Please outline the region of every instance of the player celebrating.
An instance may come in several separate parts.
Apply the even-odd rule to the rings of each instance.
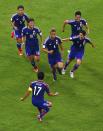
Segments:
[[[13,29],[14,29],[14,32],[12,32],[12,36],[14,33],[16,38],[17,44],[18,52],[21,57],[23,55],[22,50],[22,30],[25,26],[25,21],[28,21],[29,18],[28,17],[24,12],[24,6],[20,5],[17,7],[17,13],[12,16],[11,20]]]
[[[32,104],[36,107],[37,107],[38,110],[40,114],[38,116],[39,121],[41,122],[44,116],[49,112],[50,108],[51,106],[52,108],[52,103],[48,101],[46,101],[44,100],[44,96],[45,92],[50,96],[56,96],[58,95],[57,91],[56,93],[52,93],[50,92],[48,84],[47,85],[44,81],[43,83],[44,75],[44,73],[43,72],[39,72],[37,76],[38,76],[38,81],[35,81],[31,83],[29,88],[28,89],[28,90],[23,98],[21,98],[21,101],[24,101],[30,94],[32,91]]]
[[[79,35],[79,33],[82,29],[83,31],[84,26],[86,29],[88,34],[89,32],[89,30],[88,25],[86,21],[87,20],[82,19],[81,17],[81,13],[82,12],[79,11],[75,12],[75,20],[65,20],[64,22],[62,31],[64,32],[65,31],[65,27],[67,24],[71,25],[71,36],[75,36]]]
[[[25,46],[26,54],[30,61],[32,65],[35,72],[38,72],[38,68],[35,63],[35,61],[39,61],[40,59],[39,43],[37,36],[38,34],[40,37],[42,42],[42,33],[39,28],[35,27],[34,21],[35,20],[31,18],[31,19],[28,20],[28,27],[23,28],[22,34],[23,36],[23,41],[25,42]]]
[[[56,35],[56,31],[53,27],[50,32],[50,36],[46,39],[43,45],[43,51],[47,53],[48,55],[49,64],[50,64],[52,70],[53,76],[54,81],[57,80],[56,73],[56,68],[58,71],[60,75],[61,73],[61,71],[63,67],[63,64],[60,52],[59,51],[59,46],[62,52],[63,50],[62,43],[61,39],[57,36]]]
[[[76,59],[76,63],[73,68],[70,72],[70,77],[73,78],[74,78],[74,72],[77,70],[81,63],[82,59],[84,55],[84,51],[86,43],[89,43],[94,49],[94,46],[90,40],[86,37],[86,33],[83,29],[79,34],[79,36],[68,38],[62,40],[65,41],[72,41],[73,43],[72,47],[71,45],[71,50],[67,61],[65,65],[63,71],[62,69],[62,74],[65,74],[65,70],[66,72],[67,67],[72,61],[72,60]]]

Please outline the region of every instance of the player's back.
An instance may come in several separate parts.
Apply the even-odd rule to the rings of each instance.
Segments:
[[[32,82],[30,86],[32,89],[32,101],[35,102],[39,102],[44,101],[44,96],[45,92],[49,93],[49,89],[47,84],[42,81],[39,80],[37,81]]]

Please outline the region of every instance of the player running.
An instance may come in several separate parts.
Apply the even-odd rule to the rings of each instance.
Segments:
[[[75,14],[75,19],[73,20],[65,20],[63,26],[62,31],[64,32],[65,31],[65,27],[67,24],[71,25],[71,37],[79,35],[79,31],[80,33],[81,29],[82,31],[85,26],[87,33],[89,33],[89,28],[87,23],[86,20],[81,18],[81,12],[80,11],[76,11]]]
[[[48,55],[48,59],[50,66],[52,70],[53,75],[53,79],[54,81],[57,80],[56,71],[57,69],[60,75],[61,73],[61,71],[63,67],[63,64],[61,54],[59,50],[59,46],[62,52],[63,50],[62,43],[61,39],[57,36],[56,35],[56,31],[53,27],[50,32],[50,36],[47,38],[43,44],[43,51],[47,53]]]
[[[25,48],[26,54],[30,61],[33,67],[33,70],[36,72],[38,72],[38,67],[36,65],[35,61],[37,61],[37,63],[40,59],[40,54],[39,45],[39,41],[37,36],[39,35],[42,43],[42,33],[38,27],[35,27],[34,19],[30,18],[28,21],[28,26],[24,28],[23,29],[22,33],[23,37],[23,41],[25,42]]]
[[[42,121],[44,116],[49,112],[50,108],[51,106],[52,108],[52,103],[50,101],[46,101],[44,100],[44,96],[45,92],[50,96],[56,96],[58,95],[57,91],[56,93],[51,93],[49,89],[49,85],[47,84],[43,81],[44,77],[44,73],[43,72],[39,72],[37,76],[38,76],[38,81],[35,81],[30,84],[30,86],[27,91],[24,97],[20,99],[22,100],[20,101],[24,101],[30,94],[32,91],[32,103],[36,108],[37,106],[37,108],[39,112],[38,118],[40,122]]]
[[[62,74],[65,74],[65,72],[67,68],[67,65],[68,67],[70,63],[75,59],[76,59],[76,63],[70,72],[70,77],[73,78],[74,78],[74,73],[79,67],[82,61],[83,55],[84,57],[85,46],[88,42],[94,49],[94,46],[90,40],[90,39],[86,37],[86,33],[83,29],[79,34],[79,36],[67,38],[62,40],[63,41],[72,41],[73,43],[71,47],[71,49],[70,53],[68,57],[68,59],[65,65],[63,71],[62,69]]]
[[[25,21],[28,21],[29,18],[28,17],[24,12],[24,6],[20,5],[17,7],[17,13],[13,15],[11,19],[12,25],[14,32],[13,30],[12,35],[15,35],[17,43],[18,52],[21,57],[23,55],[22,50],[22,30],[25,26]]]

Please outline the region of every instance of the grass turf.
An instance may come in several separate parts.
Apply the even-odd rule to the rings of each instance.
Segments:
[[[71,0],[65,0],[61,1],[57,0],[54,1],[50,0],[42,0],[40,1],[36,0],[32,1],[18,0],[0,0],[0,15],[1,19],[0,22],[0,53],[0,131],[34,131],[71,131],[103,131],[103,88],[102,84],[103,78],[103,70],[102,66],[103,62],[103,58],[102,56],[103,52],[102,48],[103,34],[102,30],[103,24],[103,16],[102,18],[103,10],[103,0],[85,0],[79,0],[75,1]],[[53,107],[50,112],[45,118],[43,123],[39,123],[36,118],[37,110],[32,106],[31,101],[31,97],[24,102],[20,102],[20,98],[24,93],[29,85],[30,81],[36,80],[36,74],[32,72],[32,68],[28,61],[23,56],[22,58],[18,57],[16,48],[15,41],[10,38],[11,27],[10,26],[10,18],[13,13],[15,13],[17,5],[23,4],[27,13],[35,19],[36,23],[41,29],[43,32],[44,39],[48,36],[49,31],[52,26],[56,28],[59,36],[63,37],[68,37],[68,33],[70,33],[70,27],[67,27],[65,33],[62,33],[61,30],[62,24],[64,19],[70,18],[70,19],[74,17],[74,11],[81,10],[84,18],[88,21],[90,28],[90,36],[93,40],[96,45],[95,49],[90,48],[88,44],[84,60],[80,68],[76,73],[76,78],[72,80],[68,77],[68,73],[72,65],[68,69],[66,76],[59,76],[58,81],[54,83],[52,81],[52,76],[50,72],[49,66],[47,62],[47,56],[41,52],[41,59],[40,64],[41,70],[45,71],[46,75],[45,81],[49,84],[52,91],[57,91],[61,94],[57,97],[50,98],[46,96],[46,99],[53,101]],[[70,43],[64,43],[65,51],[63,57],[65,62],[67,55],[67,51],[70,46]]]

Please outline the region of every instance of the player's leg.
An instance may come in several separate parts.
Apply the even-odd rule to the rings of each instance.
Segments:
[[[59,74],[62,74],[62,70],[64,65],[63,62],[61,55],[62,54],[58,54],[57,56],[56,54],[56,58],[55,60],[57,67],[57,71],[58,69]]]
[[[70,72],[70,77],[73,78],[74,78],[74,73],[79,67],[82,61],[82,59],[84,54],[83,50],[82,52],[78,52],[76,55],[76,64],[75,64]]]
[[[32,53],[34,56],[34,60],[35,62],[39,62],[40,60],[40,54],[39,47],[40,46],[36,47],[33,49]],[[38,66],[35,66],[34,69],[35,72],[38,72],[39,71]]]
[[[56,66],[54,65],[51,66],[53,76],[53,80],[56,81],[57,80],[56,71]]]
[[[41,119],[49,112],[50,108],[51,106],[52,108],[52,103],[48,101],[44,101],[46,102],[43,102],[42,107],[42,111],[39,116]]]
[[[69,65],[75,58],[75,52],[71,50],[70,53],[69,55],[68,53],[68,58],[66,62],[62,71],[62,74],[65,74],[66,70]]]
[[[22,36],[20,31],[15,31],[15,34],[17,45],[19,55],[22,56],[23,55],[22,50]]]

